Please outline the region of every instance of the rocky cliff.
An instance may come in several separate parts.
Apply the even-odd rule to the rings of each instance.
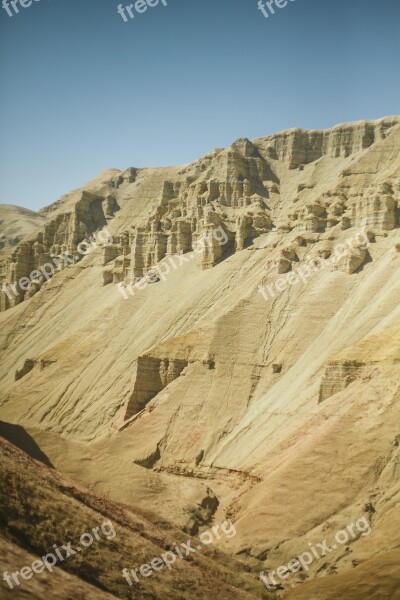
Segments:
[[[107,172],[100,184],[96,181],[83,190],[73,203],[60,202],[44,210],[48,220],[42,231],[23,242],[0,265],[0,283],[10,286],[61,253],[73,257],[79,243],[96,231],[109,224],[113,225],[114,243],[104,250],[104,284],[117,283],[142,277],[166,256],[189,252],[203,239],[211,239],[198,261],[201,268],[211,268],[227,253],[240,251],[261,235],[276,229],[288,233],[326,233],[338,226],[342,229],[370,227],[380,231],[390,231],[398,226],[398,211],[399,185],[394,175],[366,187],[357,185],[357,165],[367,151],[376,152],[380,145],[388,150],[398,135],[398,119],[391,118],[376,122],[340,126],[328,131],[313,132],[293,130],[251,142],[242,138],[225,150],[215,150],[198,161],[181,169],[147,170],[129,169],[123,173]],[[315,183],[323,164],[336,157],[340,166],[345,158],[349,168],[342,168],[334,185],[325,187],[323,182]],[[140,224],[131,222],[128,205],[140,196],[151,199]],[[10,300],[3,291],[0,306],[4,310],[35,294],[41,285],[31,285],[25,293],[21,290]],[[212,233],[219,229],[223,232],[220,239]],[[119,219],[113,219],[121,207],[123,213]],[[299,171],[295,178],[290,172],[293,168]],[[292,182],[296,179],[300,182],[293,188]]]

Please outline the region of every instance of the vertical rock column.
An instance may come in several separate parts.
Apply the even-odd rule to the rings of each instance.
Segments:
[[[158,393],[178,377],[187,365],[187,361],[179,359],[160,359],[148,356],[143,356],[138,358],[135,364],[133,378],[133,390],[126,409],[125,421],[142,410],[151,399],[155,397]]]
[[[222,227],[222,221],[220,215],[209,210],[205,210],[204,216],[200,221],[200,231],[197,236],[197,243],[201,245],[201,252],[196,253],[198,267],[204,270],[210,268],[212,268],[221,257],[225,251],[228,240],[224,241],[223,236],[221,231],[217,232],[215,231]]]

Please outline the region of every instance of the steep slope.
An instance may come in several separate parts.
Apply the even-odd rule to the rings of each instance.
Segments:
[[[104,500],[77,486],[71,481],[31,459],[7,442],[0,440],[1,482],[1,534],[7,554],[2,559],[3,569],[10,573],[58,549],[63,557],[53,565],[54,560],[49,557],[50,570],[40,576],[42,595],[45,588],[57,589],[57,597],[72,597],[68,594],[83,592],[87,598],[95,597],[95,589],[98,598],[166,598],[172,596],[177,599],[210,597],[215,593],[222,598],[239,598],[244,600],[258,597],[253,592],[258,589],[255,577],[246,573],[243,566],[225,556],[219,551],[201,545],[202,552],[197,553],[176,561],[171,567],[142,578],[130,587],[122,574],[123,568],[137,566],[149,562],[179,544],[188,542],[187,537],[150,513]],[[38,583],[34,572],[26,581],[19,575],[19,586],[11,579],[15,598],[37,597]],[[74,553],[68,556],[64,546],[70,539]],[[192,548],[198,547],[199,539],[192,539]],[[3,579],[0,594],[4,595],[4,587],[9,588]],[[97,537],[92,528],[97,525]],[[265,592],[264,598],[273,597]],[[91,535],[92,542],[84,536]],[[78,540],[81,544],[78,552]]]
[[[44,589],[47,598],[58,598],[61,600],[69,600],[72,598],[84,598],[88,600],[114,600],[116,596],[103,591],[60,569],[56,568],[51,574],[47,571],[38,574],[22,587],[17,587],[15,583],[12,591],[8,588],[4,589],[4,581],[1,582],[0,593],[2,598],[10,597],[10,594],[21,600],[43,600]],[[2,551],[2,556],[1,567],[10,574],[15,569],[24,566],[30,565],[38,558],[34,554],[22,548],[5,537],[0,533],[0,540]]]
[[[398,577],[400,551],[393,551],[383,558],[368,561],[361,566],[357,567],[350,573],[340,576],[333,576],[328,579],[320,579],[309,583],[283,595],[284,600],[319,600],[336,600],[341,597],[350,600],[358,600],[363,597],[372,600],[381,600],[385,598],[392,600],[399,600],[400,596],[399,575]]]

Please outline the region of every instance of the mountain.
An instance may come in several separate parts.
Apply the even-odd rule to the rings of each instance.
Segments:
[[[10,246],[15,246],[26,236],[38,232],[45,223],[46,220],[44,216],[28,209],[12,205],[0,204],[0,249]]]
[[[272,572],[326,539],[331,546],[337,532],[365,518],[372,529],[366,536],[361,532],[303,569],[271,585],[271,592],[290,599],[343,597],[352,600],[399,598],[400,574],[395,566],[400,546],[399,422],[400,402],[400,279],[400,116],[346,124],[324,131],[291,130],[255,140],[239,139],[227,149],[216,149],[189,165],[155,169],[111,170],[42,211],[47,223],[12,249],[0,252],[0,284],[18,287],[2,292],[0,320],[2,349],[0,419],[24,428],[54,469],[110,501],[148,509],[192,535],[229,517],[238,532],[222,548],[256,571]],[[45,276],[32,273],[62,254],[70,258]],[[93,239],[89,253],[79,255],[80,242]],[[30,277],[26,290],[19,290],[18,280]],[[258,581],[259,597],[267,589]]]

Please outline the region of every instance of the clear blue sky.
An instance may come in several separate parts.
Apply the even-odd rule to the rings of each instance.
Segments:
[[[37,209],[58,199],[61,195],[91,179],[105,169],[179,164],[194,160],[212,148],[227,146],[239,137],[254,138],[292,127],[325,128],[346,121],[377,118],[400,113],[400,0],[295,0],[266,19],[257,8],[257,0],[167,0],[167,8],[160,4],[126,23],[117,13],[118,0],[36,0],[11,18],[0,8],[1,81],[0,126],[0,203],[16,204]]]

